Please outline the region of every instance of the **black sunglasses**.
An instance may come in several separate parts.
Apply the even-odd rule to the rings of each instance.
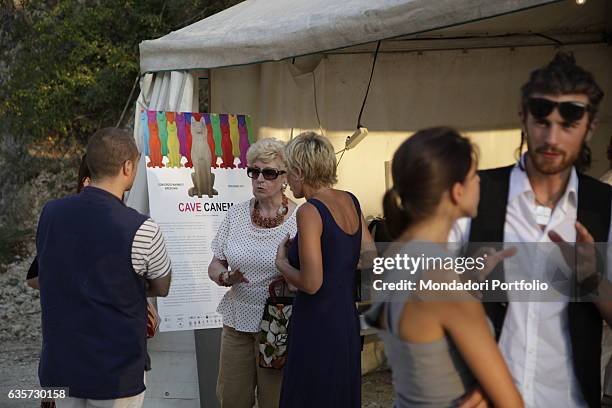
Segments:
[[[532,97],[528,99],[527,106],[529,111],[534,118],[541,119],[547,117],[556,107],[560,115],[564,121],[571,123],[580,120],[589,109],[589,105],[574,101],[558,102],[543,98]]]
[[[247,167],[247,176],[250,178],[255,179],[259,178],[259,175],[262,174],[265,180],[274,180],[278,178],[278,176],[286,173],[286,171],[269,168],[260,169],[256,167]]]

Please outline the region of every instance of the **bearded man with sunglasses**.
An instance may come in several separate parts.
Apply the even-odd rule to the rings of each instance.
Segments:
[[[604,94],[591,74],[576,64],[573,54],[558,53],[548,65],[532,72],[529,80],[521,89],[521,116],[522,134],[520,152],[526,142],[527,150],[515,165],[481,172],[481,197],[477,217],[466,223],[458,223],[451,234],[450,240],[460,242],[485,242],[556,243],[563,249],[571,248],[575,243],[610,242],[611,190],[609,186],[583,174],[590,163],[590,151],[587,144],[595,129],[597,111]],[[600,366],[602,318],[612,323],[612,305],[600,297],[590,302],[500,302],[484,304],[495,330],[501,350],[527,407],[600,407]],[[601,277],[594,272],[572,276],[580,293],[601,285]],[[519,263],[519,267],[532,276],[539,276],[547,267],[547,262]],[[502,279],[509,279],[502,268],[492,272]],[[475,391],[469,400],[476,404],[481,395]]]

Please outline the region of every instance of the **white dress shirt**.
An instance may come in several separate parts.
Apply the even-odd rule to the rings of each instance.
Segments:
[[[556,301],[536,302],[509,302],[499,343],[500,349],[527,407],[553,407],[564,408],[587,407],[574,372],[568,318],[568,301],[566,297]],[[548,233],[554,229],[566,242],[576,242],[575,224],[577,217],[578,195],[578,179],[576,171],[572,169],[570,179],[565,192],[553,210],[549,222],[543,230],[536,221],[536,207],[535,196],[526,173],[517,164],[511,172],[504,230],[504,243],[551,243]],[[543,278],[550,267],[549,256],[532,256],[520,257],[520,249],[518,256],[503,262],[507,281],[525,277],[525,270],[534,279]],[[462,219],[454,226],[448,241],[464,244],[469,241],[470,219]],[[556,249],[554,244],[529,246],[536,251]]]

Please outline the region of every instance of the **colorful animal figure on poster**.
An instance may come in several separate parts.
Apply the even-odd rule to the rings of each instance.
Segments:
[[[240,168],[247,168],[247,152],[250,146],[248,135],[248,131],[246,123],[246,119],[245,115],[238,115],[238,124],[239,138],[240,162],[238,166]]]
[[[218,168],[216,150],[216,146],[213,134],[213,130],[210,115],[208,114],[203,114],[202,117],[206,127],[208,144],[211,152],[211,164],[212,168]]]
[[[230,132],[228,116],[229,115],[225,114],[219,115],[220,120],[220,124],[222,136],[222,161],[221,168],[235,168],[234,162],[234,157],[232,153],[232,144],[230,136]]]
[[[189,189],[188,194],[192,197],[197,195],[199,197],[206,195],[210,198],[219,193],[214,188],[215,175],[211,172],[211,161],[212,157],[210,148],[208,144],[208,135],[203,133],[208,133],[202,122],[196,119],[195,115],[191,119],[192,146],[190,152],[193,163],[193,167],[194,171],[191,175],[193,186]]]
[[[229,113],[228,117],[230,132],[230,137],[232,145],[232,154],[235,158],[239,158],[240,154],[239,143],[239,134],[237,116]]]
[[[163,161],[163,157],[161,151],[161,144],[158,132],[158,124],[156,118],[156,112],[154,111],[147,112],[148,116],[149,138],[149,157],[150,161],[147,164],[148,167],[164,167]]]
[[[249,144],[251,145],[255,143],[255,136],[253,130],[252,121],[251,116],[247,115],[245,115],[246,119],[246,123],[248,132],[248,136]]]
[[[148,110],[146,111],[148,120],[148,124],[157,123],[157,112],[155,111],[150,111]]]
[[[140,126],[142,137],[143,149],[145,156],[149,156],[149,135],[148,120],[148,116],[147,111],[143,110],[142,109],[140,116]]]
[[[167,167],[172,168],[181,168],[181,162],[180,147],[179,140],[177,134],[177,121],[167,122],[168,138],[168,160]]]
[[[220,124],[220,119],[218,114],[210,114],[209,117],[211,122],[213,134],[214,144],[215,150],[215,154],[217,158],[222,157],[223,153],[222,148],[222,136]]]
[[[157,121],[159,134],[159,138],[161,143],[161,152],[162,156],[168,156],[167,137],[167,120],[165,112],[161,112],[157,112]]]
[[[176,113],[177,134],[180,146],[180,150],[179,151],[181,156],[187,158],[188,154],[187,149],[187,138],[185,128],[185,120],[184,113]]]
[[[187,144],[186,157],[187,160],[183,167],[192,168],[193,166],[191,156],[192,142],[191,123],[192,113],[187,111],[184,115],[185,131]],[[199,116],[197,120],[199,120],[200,114]]]

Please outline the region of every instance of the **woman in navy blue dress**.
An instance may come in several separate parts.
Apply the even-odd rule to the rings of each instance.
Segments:
[[[291,140],[286,147],[286,157],[288,165],[288,181],[295,198],[306,198],[307,202],[297,210],[298,233],[293,240],[285,239],[279,246],[276,264],[288,283],[298,288],[290,321],[288,355],[284,371],[280,404],[281,408],[317,407],[324,408],[361,407],[360,329],[354,294],[356,272],[362,251],[374,249],[373,242],[365,225],[359,203],[353,194],[331,188],[336,181],[336,162],[333,148],[328,140],[312,132],[306,132]]]

